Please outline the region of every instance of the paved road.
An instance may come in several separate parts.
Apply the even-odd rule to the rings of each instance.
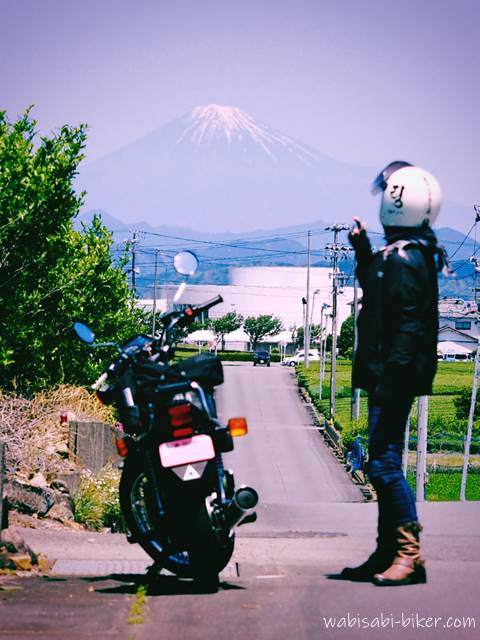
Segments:
[[[224,421],[233,416],[247,416],[250,431],[247,437],[235,439],[235,452],[224,457],[226,465],[232,465],[238,482],[251,483],[259,492],[263,504],[276,503],[286,506],[317,502],[350,502],[363,500],[361,493],[338,463],[312,423],[311,417],[303,402],[299,398],[295,376],[292,369],[279,366],[253,367],[250,363],[242,366],[225,366],[225,383],[218,391],[219,414]]]
[[[136,546],[128,545],[120,535],[54,531],[25,531],[26,539],[36,549],[77,568],[78,577],[56,576],[13,581],[6,585],[20,589],[0,592],[0,638],[48,640],[52,638],[153,640],[167,638],[248,640],[340,638],[360,640],[374,637],[411,639],[416,638],[477,639],[480,627],[480,602],[477,585],[480,572],[480,503],[433,503],[420,505],[420,517],[425,526],[424,549],[428,562],[429,584],[398,588],[379,588],[369,583],[355,584],[334,579],[340,567],[366,555],[372,549],[377,505],[358,502],[358,494],[347,485],[311,425],[295,390],[291,372],[273,367],[267,369],[227,366],[227,384],[220,401],[223,415],[246,414],[252,428],[249,437],[237,442],[237,451],[231,456],[238,480],[254,484],[262,495],[258,523],[239,529],[235,557],[241,573],[238,577],[233,563],[223,575],[223,588],[214,595],[193,595],[191,583],[162,575],[151,587],[137,624],[128,624],[139,586],[144,583],[145,554]],[[336,617],[339,628],[327,628],[327,619]]]

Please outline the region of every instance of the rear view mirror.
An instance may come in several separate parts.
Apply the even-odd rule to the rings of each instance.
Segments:
[[[88,344],[93,344],[95,339],[95,335],[91,329],[86,325],[80,322],[76,321],[73,326],[74,330],[79,338],[84,342]]]
[[[199,262],[197,256],[191,251],[186,250],[179,253],[174,256],[174,267],[177,272],[182,275],[190,276],[195,274],[198,268]]]

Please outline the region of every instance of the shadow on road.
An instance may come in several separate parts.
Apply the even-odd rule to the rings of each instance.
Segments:
[[[199,591],[197,586],[192,579],[181,579],[174,576],[158,575],[153,577],[143,574],[110,574],[110,575],[91,577],[85,577],[81,580],[92,583],[99,582],[114,581],[120,584],[96,588],[94,592],[109,595],[119,594],[128,595],[135,595],[141,585],[147,587],[147,596],[199,595]],[[230,590],[242,590],[243,587],[226,582],[220,582],[219,590],[225,591]]]
[[[348,578],[343,575],[340,573],[328,573],[323,575],[329,580],[347,581],[350,582],[372,582],[372,580],[368,578],[360,579],[354,579]]]

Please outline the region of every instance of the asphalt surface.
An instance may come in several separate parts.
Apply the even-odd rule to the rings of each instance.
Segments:
[[[226,422],[230,417],[246,416],[249,424],[249,435],[235,439],[235,451],[225,456],[225,464],[233,467],[238,483],[252,484],[259,492],[263,504],[276,503],[287,506],[302,503],[364,501],[361,492],[350,480],[338,463],[312,423],[311,415],[299,397],[294,371],[290,368],[278,366],[265,367],[243,364],[225,367],[225,383],[217,392],[219,415]]]
[[[247,415],[251,431],[246,438],[236,440],[237,450],[226,458],[227,465],[235,469],[237,481],[254,485],[260,493],[259,521],[239,529],[233,561],[222,574],[222,589],[216,594],[194,594],[191,582],[163,574],[147,585],[144,569],[149,560],[137,545],[128,545],[122,535],[59,531],[25,530],[24,535],[33,548],[58,560],[51,577],[10,579],[0,591],[0,638],[48,638],[114,638],[134,640],[180,637],[194,640],[215,637],[223,640],[349,638],[480,638],[480,601],[477,584],[480,573],[480,503],[427,503],[419,505],[420,518],[424,525],[423,547],[430,581],[425,585],[380,588],[368,583],[353,583],[339,580],[337,574],[343,566],[363,560],[372,549],[375,536],[376,504],[359,502],[359,495],[309,422],[309,414],[296,392],[291,369],[230,366],[226,368],[226,384],[218,400],[222,416]],[[148,592],[145,601],[136,593],[143,584]]]

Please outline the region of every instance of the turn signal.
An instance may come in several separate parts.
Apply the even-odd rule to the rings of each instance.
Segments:
[[[228,422],[228,427],[230,435],[233,437],[246,435],[248,432],[248,427],[247,423],[246,418],[242,417],[238,417],[234,418],[230,418]]]

